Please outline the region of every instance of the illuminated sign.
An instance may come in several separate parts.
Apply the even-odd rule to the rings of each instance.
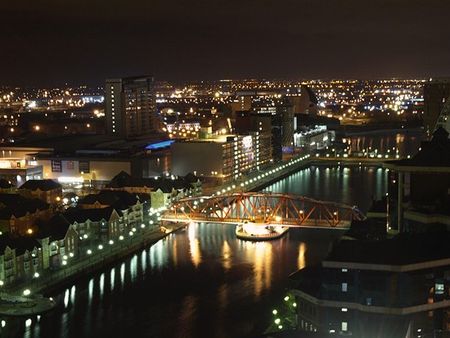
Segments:
[[[51,168],[52,172],[62,172],[62,167],[61,160],[52,160],[51,163]]]
[[[154,143],[147,145],[145,149],[148,150],[154,150],[161,149],[167,147],[169,147],[172,143],[176,142],[173,140],[165,140],[167,141],[163,141],[155,143]]]
[[[58,177],[58,181],[61,183],[83,183],[84,179],[81,177],[71,177],[61,176],[63,177]]]

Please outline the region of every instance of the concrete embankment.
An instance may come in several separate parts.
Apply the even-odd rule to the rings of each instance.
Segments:
[[[388,159],[384,158],[370,158],[348,157],[347,158],[341,157],[317,157],[315,158],[311,158],[310,165],[335,165],[356,166],[360,165],[369,166],[377,166],[381,167],[386,161],[395,160],[391,158]]]
[[[357,166],[361,165],[368,166],[374,166],[381,167],[385,161],[383,159],[363,158],[309,158],[295,164],[287,167],[279,172],[270,175],[261,179],[254,184],[245,187],[245,191],[249,191],[254,192],[259,191],[270,185],[279,181],[285,178],[302,169],[307,168],[313,165],[334,165]]]
[[[51,299],[43,297],[39,295],[35,295],[31,297],[25,297],[17,296],[1,293],[0,296],[0,316],[15,317],[32,316],[41,314],[49,311],[53,309],[57,304]]]
[[[211,194],[240,192],[254,192],[259,191],[270,185],[287,177],[300,170],[308,167],[312,165],[334,165],[357,166],[361,165],[368,166],[382,166],[382,164],[389,159],[371,158],[354,158],[332,157],[307,157],[309,158],[302,159],[294,158],[293,161],[289,161],[277,164],[260,171],[246,175],[239,180],[221,185],[213,188],[205,189],[205,193]]]
[[[165,228],[169,228],[169,232],[162,232],[158,230],[142,233],[138,233],[115,243],[113,245],[105,244],[103,250],[96,250],[91,255],[85,256],[81,259],[71,262],[69,258],[68,265],[63,268],[52,271],[47,271],[40,277],[24,283],[7,288],[7,292],[11,294],[21,294],[25,289],[29,289],[32,294],[41,293],[48,294],[76,281],[79,278],[112,265],[118,261],[127,257],[142,249],[144,249],[185,226],[184,224],[174,224]]]
[[[259,191],[272,184],[285,178],[302,169],[306,168],[310,166],[312,162],[310,159],[307,159],[287,167],[274,174],[269,174],[268,176],[263,178],[255,183],[254,185],[250,185],[245,191],[254,192]]]

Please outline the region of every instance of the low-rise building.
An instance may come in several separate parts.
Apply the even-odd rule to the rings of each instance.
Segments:
[[[18,192],[27,197],[38,198],[49,204],[56,204],[61,201],[62,191],[62,186],[57,182],[51,179],[33,180],[35,179],[27,181],[19,187]]]
[[[86,238],[89,242],[96,241],[105,241],[116,237],[125,231],[126,231],[129,225],[125,222],[122,214],[112,207],[107,207],[103,208],[95,208],[91,209],[73,208],[68,209],[64,216],[78,233],[82,241],[86,242]]]
[[[146,194],[134,194],[124,191],[119,191],[103,190],[96,194],[91,194],[84,197],[78,201],[78,207],[82,209],[97,209],[111,207],[118,211],[122,216],[123,222],[131,225],[142,224],[144,211],[149,208],[150,200],[150,196]]]
[[[169,206],[173,202],[185,197],[196,196],[201,195],[202,191],[202,183],[198,177],[192,174],[188,174],[183,177],[177,177],[173,176],[169,177],[159,177],[152,180],[152,191],[150,192],[151,198],[151,207],[154,209],[164,208]]]
[[[14,283],[29,280],[43,269],[43,258],[41,246],[39,242],[33,238],[28,236],[24,237],[14,237],[9,234],[4,234],[0,236],[0,280],[3,285],[10,285]]]
[[[152,189],[152,181],[148,178],[134,177],[124,171],[122,171],[113,177],[109,183],[105,186],[104,190],[121,191],[125,191],[132,194],[139,194],[143,193],[148,195]]]
[[[16,235],[29,235],[34,233],[36,229],[36,222],[41,219],[45,220],[51,217],[52,212],[48,204],[41,200],[36,198],[27,198],[21,195],[17,194],[0,193],[0,232],[10,232]]]
[[[46,269],[50,267],[58,267],[62,265],[64,260],[66,260],[70,257],[76,257],[79,253],[79,234],[76,229],[76,225],[69,222],[63,214],[56,214],[47,222],[40,225],[38,233],[36,237],[40,243],[42,248],[43,268]]]

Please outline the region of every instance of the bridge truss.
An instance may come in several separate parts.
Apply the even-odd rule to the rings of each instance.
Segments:
[[[236,224],[250,222],[263,225],[272,224],[294,227],[335,228],[348,228],[353,220],[361,220],[366,217],[355,207],[343,204],[316,200],[302,196],[267,192],[239,192],[226,195],[207,197],[194,197],[182,199],[174,203],[171,208],[162,215],[162,220],[180,222],[200,222],[231,223]]]

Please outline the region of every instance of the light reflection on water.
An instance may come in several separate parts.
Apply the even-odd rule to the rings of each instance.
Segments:
[[[223,243],[222,251],[223,259],[223,265],[224,269],[229,270],[231,267],[232,262],[231,259],[231,250],[230,246],[226,240]]]
[[[313,166],[303,169],[284,179],[275,183],[264,189],[266,191],[288,193],[306,196],[321,200],[338,202],[350,205],[357,205],[364,213],[368,210],[373,199],[381,199],[385,194],[387,190],[388,176],[388,171],[383,168],[361,166],[345,167],[337,166]]]
[[[60,296],[64,308],[43,316],[40,323],[34,325],[25,332],[29,337],[60,337],[64,338],[95,337],[247,337],[261,333],[266,327],[270,318],[270,311],[280,300],[288,284],[287,276],[298,269],[318,262],[326,255],[333,240],[340,235],[338,231],[320,231],[292,229],[281,239],[268,242],[253,243],[236,239],[233,225],[203,224],[193,224],[186,229],[171,235],[152,246],[113,266],[83,280],[66,290],[62,290]],[[385,193],[386,171],[375,168],[314,168],[303,170],[268,188],[274,191],[278,189],[298,193],[309,192],[311,197],[352,203],[371,195],[381,195]]]
[[[300,269],[304,268],[306,265],[305,259],[306,249],[306,244],[302,242],[299,245],[298,261],[297,268]]]
[[[286,284],[286,276],[297,268],[300,255],[307,265],[306,248],[314,242],[323,242],[317,249],[315,255],[320,257],[328,246],[329,238],[324,241],[313,236],[310,242],[299,244],[298,237],[302,232],[298,230],[291,231],[287,237],[277,241],[252,243],[236,239],[232,225],[203,224],[191,226],[195,231],[187,229],[172,236],[105,271],[62,292],[64,311],[59,310],[44,316],[38,324],[26,331],[26,335],[33,337],[90,337],[94,335],[98,337],[154,336],[159,337],[194,337],[205,336],[206,331],[213,332],[209,337],[244,337],[264,330],[265,322],[261,319],[267,315],[267,310],[283,291]],[[195,241],[196,254],[192,254],[192,241]],[[56,317],[60,317],[58,325],[52,325]],[[114,287],[120,282],[121,288]],[[244,315],[241,308],[247,309]],[[174,326],[181,328],[174,331]]]
[[[398,149],[398,154],[401,156],[411,155],[416,153],[420,145],[422,134],[420,131],[408,131],[410,132],[399,133],[395,133],[388,135],[369,135],[353,136],[347,137],[350,147],[353,152],[362,152],[370,148],[373,152],[376,148],[379,154],[395,154]]]
[[[189,241],[190,253],[192,261],[195,267],[198,267],[202,260],[201,253],[200,243],[197,237],[197,232],[199,227],[199,223],[191,223],[188,227],[188,233]]]
[[[110,272],[110,283],[111,291],[114,291],[115,285],[115,268],[112,268]]]

